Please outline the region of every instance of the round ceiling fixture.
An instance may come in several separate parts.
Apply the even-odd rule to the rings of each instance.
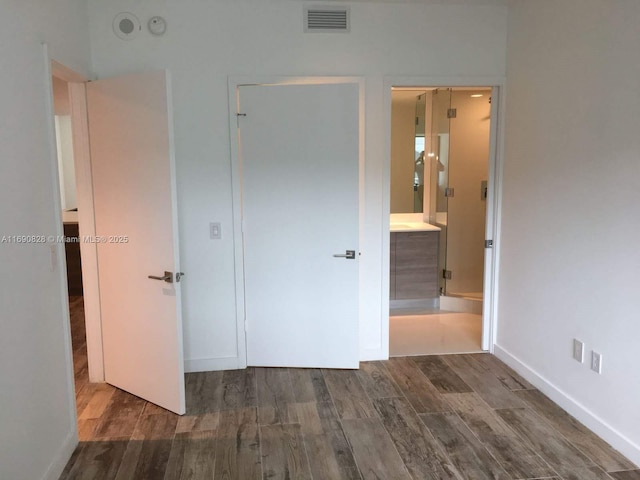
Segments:
[[[166,21],[163,17],[159,16],[155,16],[150,18],[148,22],[148,28],[151,34],[158,36],[163,35],[166,31],[167,26]]]
[[[141,25],[138,19],[134,14],[127,12],[122,12],[115,16],[113,23],[113,31],[120,39],[129,40],[135,38],[141,29]]]

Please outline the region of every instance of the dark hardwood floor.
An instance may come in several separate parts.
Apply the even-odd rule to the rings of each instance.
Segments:
[[[640,480],[640,470],[496,358],[487,354],[395,358],[388,361],[362,363],[359,371],[337,370],[266,368],[186,374],[187,414],[180,417],[106,384],[88,384],[82,297],[71,297],[71,307],[80,443],[60,479],[127,479],[136,480],[365,479],[489,479]]]

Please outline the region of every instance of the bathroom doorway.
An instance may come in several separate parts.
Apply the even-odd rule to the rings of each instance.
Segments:
[[[485,251],[493,245],[484,242],[492,236],[487,234],[489,198],[493,198],[491,177],[492,135],[495,120],[492,116],[492,87],[393,87],[391,93],[390,232],[390,298],[389,353],[393,356],[478,352],[485,350],[487,342],[483,340],[483,305],[485,298]]]

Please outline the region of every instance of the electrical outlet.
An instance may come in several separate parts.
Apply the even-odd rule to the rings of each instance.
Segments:
[[[574,339],[573,342],[573,358],[580,363],[584,363],[584,343],[578,339]]]
[[[599,352],[592,351],[591,360],[591,370],[595,371],[596,373],[601,374],[602,372],[602,356]]]

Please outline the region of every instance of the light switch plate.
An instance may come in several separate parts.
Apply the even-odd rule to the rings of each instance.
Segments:
[[[210,238],[214,240],[218,240],[222,238],[221,226],[221,222],[214,222],[210,223]]]
[[[602,356],[599,352],[592,351],[591,362],[591,369],[595,372],[599,374],[603,373],[602,372]]]
[[[584,359],[584,343],[578,339],[574,339],[573,342],[573,358],[577,361],[581,363],[583,363]]]

